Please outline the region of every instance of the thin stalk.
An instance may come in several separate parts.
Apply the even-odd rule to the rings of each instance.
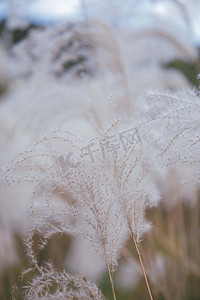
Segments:
[[[150,287],[146,273],[142,259],[141,254],[138,247],[137,242],[135,238],[133,232],[132,235],[134,243],[139,259],[140,263],[143,273],[145,280],[145,281],[148,291],[150,299],[153,300],[153,298]]]
[[[113,299],[116,300],[116,297],[114,288],[114,284],[112,276],[109,265],[107,263],[107,267],[108,271],[111,284],[113,296]]]

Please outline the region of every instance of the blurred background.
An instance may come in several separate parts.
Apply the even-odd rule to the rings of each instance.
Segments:
[[[142,109],[146,92],[153,90],[166,90],[172,92],[191,89],[198,95],[200,66],[200,0],[26,0],[0,0],[0,166],[2,166],[45,134],[57,128],[66,128],[86,138],[92,137],[105,124],[109,123],[109,115],[107,109],[107,98],[122,103],[124,108],[124,118],[131,112]],[[141,245],[141,250],[155,299],[200,300],[200,199],[198,189],[192,184],[185,189],[181,184],[181,170],[171,169],[157,182],[162,198],[159,207],[147,212],[147,217],[153,223],[153,228],[144,238]],[[0,300],[11,300],[13,293],[17,299],[24,299],[23,287],[32,278],[30,273],[21,279],[20,274],[30,266],[24,243],[24,239],[31,225],[27,212],[30,208],[31,187],[25,184],[6,187],[0,185]],[[51,239],[44,251],[39,252],[38,257],[41,264],[46,261],[52,261],[56,268],[64,268],[71,273],[78,273],[96,282],[107,299],[112,299],[112,293],[105,267],[97,258],[85,241],[62,235]],[[142,299],[149,299],[134,247],[130,241],[124,247],[117,271],[114,276],[117,300]],[[94,106],[102,123],[95,128],[89,109]],[[41,236],[35,236],[35,248]],[[186,176],[193,178],[189,169]]]

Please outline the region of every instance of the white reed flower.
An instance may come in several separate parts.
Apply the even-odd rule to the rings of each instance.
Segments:
[[[50,136],[45,137],[34,145],[32,149],[19,154],[5,169],[6,179],[9,183],[14,182],[31,182],[36,186],[32,196],[32,200],[36,199],[34,209],[40,210],[40,205],[38,201],[42,199],[44,205],[46,199],[47,207],[55,222],[46,231],[46,238],[57,231],[61,232],[65,231],[83,236],[90,240],[95,250],[110,267],[115,268],[120,249],[127,238],[128,226],[138,243],[144,232],[149,229],[149,225],[144,218],[145,209],[157,203],[158,195],[155,187],[152,183],[149,172],[151,164],[149,158],[154,159],[149,147],[147,152],[147,145],[144,138],[149,132],[149,128],[139,127],[139,133],[137,128],[123,127],[116,129],[117,124],[113,124],[100,138],[96,138],[86,143],[68,132],[56,131]],[[68,194],[68,203],[58,203],[57,212],[55,208],[55,195]],[[50,222],[51,218],[46,211],[47,216],[43,218],[42,223]],[[70,222],[74,217],[74,221]]]
[[[25,299],[30,300],[57,300],[55,299],[64,300],[76,299],[85,300],[90,300],[94,299],[97,300],[101,300],[105,299],[100,291],[95,284],[87,280],[86,278],[79,275],[74,275],[64,272],[66,271],[59,272],[53,269],[53,268],[50,264],[46,267],[42,267],[38,269],[39,274],[32,280],[26,288],[26,292]]]
[[[167,166],[171,166],[179,164],[199,164],[199,155],[200,133],[199,129],[200,121],[200,110],[199,97],[197,92],[186,91],[188,92],[172,94],[174,93],[151,93],[148,98],[150,109],[149,114],[148,112],[149,119],[152,123],[152,127],[156,128],[158,138],[157,141],[157,145],[160,150],[159,156],[161,165]],[[165,163],[163,163],[164,157],[165,159]]]

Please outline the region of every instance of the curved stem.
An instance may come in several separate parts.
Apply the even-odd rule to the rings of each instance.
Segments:
[[[132,235],[135,246],[139,259],[142,270],[144,275],[145,281],[148,291],[150,299],[153,300],[153,298],[150,287],[146,273],[142,259],[141,254],[139,250],[137,242],[133,233],[132,234]]]

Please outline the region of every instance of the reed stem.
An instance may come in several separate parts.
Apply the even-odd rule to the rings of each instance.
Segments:
[[[107,263],[107,267],[108,271],[111,284],[113,296],[113,299],[116,300],[116,297],[115,292],[113,279],[110,269],[109,265]]]
[[[134,243],[139,259],[140,263],[143,273],[145,280],[146,285],[147,287],[150,299],[153,300],[153,298],[150,287],[147,276],[144,266],[142,258],[137,242],[133,233],[132,234],[132,235]]]

